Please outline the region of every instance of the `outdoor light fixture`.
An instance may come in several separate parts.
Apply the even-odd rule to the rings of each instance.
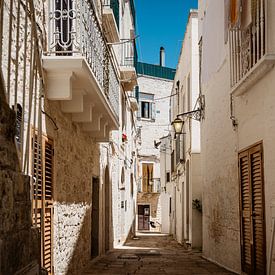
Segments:
[[[173,129],[174,127],[175,134],[180,134],[182,133],[182,129],[183,129],[184,122],[181,118],[177,117],[172,123]]]
[[[183,124],[184,126],[184,120],[180,118],[180,116],[187,117],[189,117],[196,120],[200,121],[201,115],[201,109],[198,109],[193,111],[182,113],[177,115],[176,119],[171,123],[174,129],[175,133],[175,135],[180,134],[182,134]]]

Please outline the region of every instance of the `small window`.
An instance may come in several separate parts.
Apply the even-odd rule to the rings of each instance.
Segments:
[[[166,182],[170,182],[170,172],[167,172],[166,175]]]
[[[153,102],[141,101],[141,106],[140,104],[141,110],[141,118],[151,119],[154,120],[155,118],[155,103]]]
[[[149,120],[150,116],[150,111],[151,113],[150,107],[150,103],[148,102],[141,102],[141,117],[144,118],[148,118]]]

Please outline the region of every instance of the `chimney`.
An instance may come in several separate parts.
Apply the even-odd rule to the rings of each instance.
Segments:
[[[160,66],[163,67],[165,66],[165,51],[164,47],[160,47]]]

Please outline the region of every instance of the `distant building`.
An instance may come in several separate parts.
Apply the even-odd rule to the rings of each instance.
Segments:
[[[160,194],[161,190],[160,177],[160,167],[159,138],[169,133],[169,104],[174,74],[174,69],[164,67],[164,48],[160,49],[160,65],[155,65],[138,62],[137,65],[138,83],[137,92],[139,105],[138,120],[138,133],[139,137],[138,152],[138,176],[137,213],[137,221],[136,228],[140,231],[161,231],[162,222],[161,221],[161,211]]]
[[[169,154],[164,158],[170,158],[171,174],[168,178],[168,172],[162,173],[162,181],[165,187],[164,192],[162,196],[164,200],[170,200],[165,203],[166,207],[163,211],[163,223],[171,223],[169,233],[173,234],[176,240],[181,243],[185,243],[189,244],[193,247],[198,248],[202,246],[202,217],[201,210],[202,199],[200,149],[200,122],[195,119],[201,119],[192,115],[179,116],[184,124],[181,134],[175,134],[172,128],[169,143],[166,137],[161,147],[161,153]],[[171,103],[171,123],[181,114],[199,109],[199,58],[198,35],[198,12],[195,10],[191,10],[189,16],[181,51],[173,84]],[[167,166],[166,160],[161,166],[161,171],[165,170]]]

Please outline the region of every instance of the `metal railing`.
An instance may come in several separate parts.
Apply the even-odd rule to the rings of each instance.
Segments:
[[[96,78],[101,88],[108,97],[111,105],[116,108],[113,110],[118,118],[118,106],[114,106],[119,96],[119,81],[111,55],[97,19],[92,1],[88,0],[78,0],[58,1],[50,0],[49,11],[49,24],[48,47],[47,55],[60,56],[81,56],[85,58]],[[108,84],[111,79],[112,83]]]
[[[133,40],[125,39],[120,40],[124,43],[121,44],[121,61],[120,65],[122,66],[129,67],[134,67],[135,61],[135,53],[134,42]]]
[[[113,11],[114,17],[116,21],[116,24],[119,31],[119,0],[103,0],[103,7],[110,7]]]
[[[265,53],[265,0],[254,0],[252,9],[251,14],[251,22],[248,26],[244,28],[242,26],[229,29],[230,51],[231,83],[231,87],[235,86],[242,78],[246,76],[249,72],[259,61],[263,57]]]

